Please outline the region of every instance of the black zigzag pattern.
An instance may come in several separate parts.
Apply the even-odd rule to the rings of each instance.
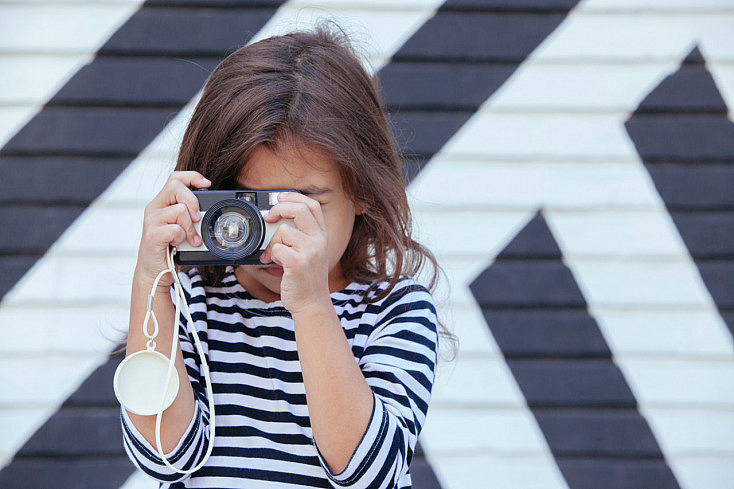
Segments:
[[[225,53],[245,43],[273,14],[280,1],[189,0],[169,1],[148,1],[109,40],[90,64],[78,72],[39,114],[0,151],[0,168],[14,176],[0,184],[0,220],[11,232],[0,248],[0,264],[6,272],[0,279],[0,296],[4,295],[60,235],[139,153],[201,86],[209,71]],[[553,0],[493,1],[449,0],[395,55],[390,63],[379,73],[383,94],[412,176],[429,160],[565,17],[578,0]],[[118,360],[113,359],[95,371],[18,453],[14,460],[0,472],[0,487],[47,487],[51,480],[54,487],[116,488],[133,470],[121,451],[116,402],[111,391],[111,378]],[[441,487],[419,448],[411,468],[416,489],[437,489]],[[34,232],[23,234],[18,230],[31,228]]]
[[[734,336],[734,123],[727,117],[728,109],[698,49],[694,48],[685,59],[678,70],[663,80],[642,102],[626,123],[626,128],[698,269],[701,276],[729,329]]]
[[[647,423],[638,410],[635,398],[616,364],[596,322],[587,311],[587,304],[571,272],[563,262],[561,251],[540,212],[517,235],[497,257],[494,263],[476,278],[470,287],[499,346],[543,434],[570,489],[612,489],[624,487],[659,489],[678,489],[679,485],[667,464]]]

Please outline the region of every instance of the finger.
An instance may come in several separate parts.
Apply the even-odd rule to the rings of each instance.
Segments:
[[[201,246],[201,239],[197,232],[189,213],[187,206],[181,202],[164,208],[153,216],[151,224],[161,226],[171,224],[175,224],[181,227],[185,233],[184,239],[188,241],[193,246]]]
[[[150,205],[151,207],[159,209],[180,203],[184,204],[188,210],[190,218],[195,222],[199,221],[201,217],[198,198],[194,194],[184,182],[175,178],[170,178],[159,194],[154,198]]]
[[[261,263],[269,263],[272,259],[272,248],[277,244],[282,244],[286,246],[294,248],[296,250],[300,249],[300,243],[303,239],[307,239],[306,234],[285,222],[278,227],[260,258]]]
[[[272,261],[277,264],[286,269],[290,268],[294,262],[294,260],[297,260],[297,252],[292,248],[285,245],[281,243],[275,243],[272,249]]]
[[[149,233],[149,240],[151,244],[156,247],[166,247],[169,245],[176,246],[186,240],[186,232],[179,224],[167,224],[166,225],[160,226],[156,228]]]
[[[319,202],[303,194],[295,192],[281,192],[278,196],[279,202],[299,202],[305,204],[310,210],[319,226],[324,230],[326,229],[324,216]]]
[[[181,186],[188,188],[193,187],[198,188],[206,188],[210,187],[212,182],[196,171],[174,171],[168,178],[164,188],[168,185],[172,186],[174,188],[178,188]]]
[[[292,225],[287,223],[282,223],[276,231],[271,242],[280,243],[284,244],[284,245],[298,249],[300,244],[304,239],[308,239],[307,235]]]
[[[281,219],[292,219],[296,228],[310,235],[325,231],[325,227],[320,224],[314,215],[312,209],[306,204],[299,202],[280,202],[271,208],[268,214],[265,218],[266,222],[274,223]]]
[[[167,180],[175,180],[179,181],[188,187],[204,188],[208,188],[212,182],[196,171],[173,171]]]

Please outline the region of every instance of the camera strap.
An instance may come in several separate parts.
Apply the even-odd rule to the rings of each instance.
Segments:
[[[155,437],[158,454],[167,467],[180,474],[190,474],[200,469],[207,461],[213,449],[215,430],[215,417],[214,400],[209,368],[205,355],[189,311],[184,291],[175,268],[173,257],[174,249],[169,247],[166,254],[168,268],[160,272],[155,279],[149,295],[143,326],[143,333],[148,339],[146,349],[127,356],[120,364],[115,373],[113,384],[116,396],[121,405],[130,412],[141,415],[156,415]],[[170,406],[175,399],[179,388],[178,374],[175,368],[175,361],[178,344],[178,325],[182,304],[188,330],[193,338],[201,363],[207,391],[209,411],[209,440],[207,450],[201,462],[191,469],[181,470],[171,465],[164,454],[161,441],[161,424],[163,412]],[[175,314],[170,358],[155,350],[159,328],[158,321],[153,310],[153,302],[159,281],[167,272],[173,276],[174,302]],[[148,328],[151,318],[153,323],[153,331],[149,332]]]

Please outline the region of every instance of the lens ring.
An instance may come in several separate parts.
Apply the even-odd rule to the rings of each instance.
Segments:
[[[213,204],[205,213],[201,225],[202,239],[209,251],[218,258],[227,261],[234,261],[243,259],[255,252],[261,246],[264,235],[264,223],[260,213],[255,206],[245,200],[231,199],[224,199]],[[236,246],[221,248],[217,243],[218,239],[216,235],[215,228],[218,221],[225,214],[227,219],[231,219],[233,213],[240,214],[243,218],[240,223],[249,223],[249,232],[240,246],[235,239]]]

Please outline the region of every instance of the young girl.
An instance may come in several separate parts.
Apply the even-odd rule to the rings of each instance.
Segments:
[[[269,224],[284,220],[261,257],[262,265],[191,268],[178,272],[211,372],[216,417],[214,450],[203,468],[188,476],[172,471],[163,463],[155,447],[155,416],[139,416],[122,409],[123,443],[134,464],[167,487],[269,488],[336,487],[410,488],[409,467],[420,431],[425,421],[436,366],[438,337],[436,313],[429,290],[412,279],[425,263],[431,265],[430,290],[435,285],[437,266],[432,254],[411,238],[411,218],[399,161],[375,86],[344,38],[323,29],[271,38],[243,48],[228,56],[212,73],[185,133],[176,168],[161,191],[147,207],[133,284],[127,355],[145,349],[146,340],[141,328],[149,292],[158,273],[166,268],[166,250],[187,240],[193,247],[202,244],[194,224],[201,219],[197,199],[190,189],[292,189],[300,191],[281,194],[265,219]],[[199,358],[183,319],[179,327],[180,347],[174,360],[181,388],[172,405],[162,414],[161,446],[173,467],[184,470],[200,463],[208,446],[208,400]],[[170,297],[171,276],[163,277],[153,307],[161,328],[156,348],[168,356],[175,313]]]

